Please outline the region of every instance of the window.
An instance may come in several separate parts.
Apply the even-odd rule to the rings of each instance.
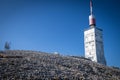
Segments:
[[[88,46],[85,47],[88,48]]]
[[[92,44],[92,51],[94,48],[94,44]]]
[[[89,55],[91,55],[91,52],[89,52]]]

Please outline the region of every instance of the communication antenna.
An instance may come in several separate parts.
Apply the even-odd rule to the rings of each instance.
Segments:
[[[95,27],[96,26],[96,22],[95,17],[93,14],[93,4],[92,0],[90,0],[90,12],[89,19],[89,23],[90,27]]]

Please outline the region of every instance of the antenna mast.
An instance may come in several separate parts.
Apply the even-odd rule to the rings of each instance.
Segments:
[[[90,13],[92,16],[93,12],[92,8],[93,4],[92,6],[92,0],[90,0]]]
[[[90,12],[89,19],[89,23],[90,27],[95,27],[96,25],[95,16],[94,18],[93,11],[93,7],[92,0],[90,0]]]

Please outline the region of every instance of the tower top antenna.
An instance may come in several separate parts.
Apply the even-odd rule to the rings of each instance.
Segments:
[[[90,0],[90,12],[89,19],[89,23],[90,27],[95,27],[96,26],[96,22],[95,18],[93,14],[93,7],[92,0]]]
[[[92,0],[90,0],[90,12],[91,16],[93,13],[92,6],[93,8]]]

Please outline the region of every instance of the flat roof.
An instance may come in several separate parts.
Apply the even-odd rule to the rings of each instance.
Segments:
[[[103,31],[103,30],[97,27],[89,27],[83,31],[86,31],[90,29],[95,28],[101,31]]]

